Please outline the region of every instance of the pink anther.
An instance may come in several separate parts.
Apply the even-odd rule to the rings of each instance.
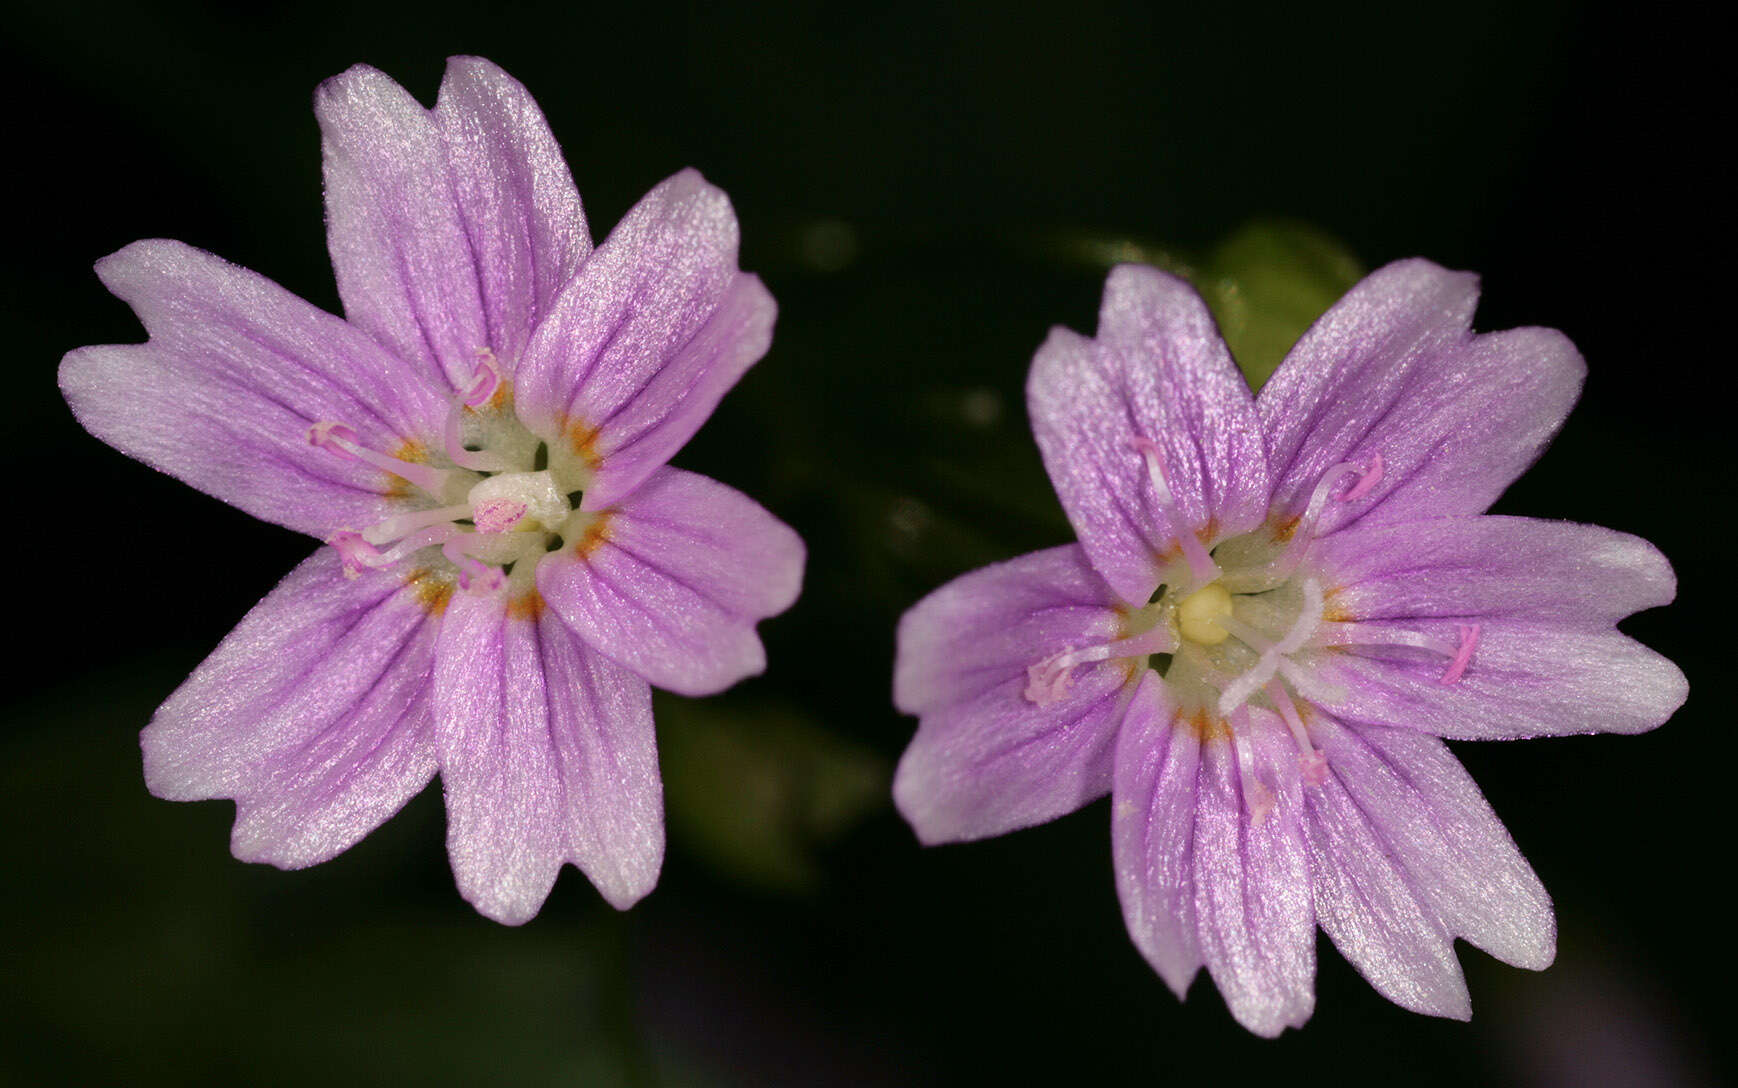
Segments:
[[[1156,442],[1144,436],[1136,435],[1129,439],[1130,446],[1144,457],[1152,484],[1169,523],[1169,528],[1189,565],[1190,571],[1199,585],[1204,585],[1218,576],[1219,570],[1206,547],[1187,524],[1177,504],[1169,483],[1167,470],[1162,451]]]
[[[1298,759],[1300,774],[1303,784],[1310,787],[1319,787],[1325,784],[1328,776],[1328,762],[1324,752],[1318,749],[1312,749],[1306,753],[1300,753]]]
[[[463,591],[480,594],[494,593],[505,585],[506,578],[501,568],[483,563],[471,556],[462,556],[458,565],[458,586]]]
[[[1129,441],[1129,446],[1144,456],[1150,456],[1154,458],[1162,478],[1168,482],[1162,450],[1153,440],[1141,435],[1135,435]]]
[[[469,407],[478,407],[488,402],[494,395],[500,384],[500,376],[497,361],[491,349],[484,347],[477,352],[478,364],[470,387],[462,393],[462,402]]]
[[[334,421],[320,421],[309,427],[306,438],[310,445],[336,453],[349,459],[357,459],[351,449],[359,444],[359,438],[352,428]]]
[[[1071,667],[1060,663],[1060,655],[1026,667],[1028,680],[1023,695],[1026,700],[1040,707],[1048,707],[1060,702],[1067,694],[1072,684]]]
[[[326,541],[338,551],[343,565],[343,574],[346,579],[354,580],[365,570],[383,566],[383,553],[365,540],[361,534],[351,531],[341,531]]]
[[[1469,625],[1460,625],[1458,629],[1460,638],[1460,644],[1448,668],[1439,679],[1440,683],[1447,685],[1452,684],[1459,680],[1471,662],[1477,645],[1481,626],[1477,623]]]
[[[1351,502],[1363,497],[1376,487],[1384,475],[1384,462],[1380,452],[1373,452],[1369,466],[1360,469],[1361,479],[1339,499],[1343,502]]]
[[[529,507],[526,503],[509,499],[487,499],[475,504],[472,511],[472,519],[478,533],[504,533],[512,529],[524,516]]]
[[[447,474],[428,465],[406,461],[368,448],[362,444],[356,432],[349,426],[331,421],[321,421],[312,425],[305,434],[309,444],[336,454],[347,459],[363,461],[399,477],[431,494],[440,494],[447,480]]]

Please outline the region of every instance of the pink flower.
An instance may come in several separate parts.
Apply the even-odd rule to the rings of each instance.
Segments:
[[[1110,793],[1116,879],[1131,938],[1179,997],[1204,965],[1240,1023],[1268,1036],[1311,1015],[1317,925],[1382,994],[1411,1010],[1465,1019],[1471,1006],[1451,942],[1459,936],[1514,965],[1543,969],[1555,955],[1550,899],[1483,797],[1439,738],[1489,739],[1653,728],[1682,704],[1687,685],[1675,665],[1616,631],[1616,620],[1674,597],[1671,567],[1645,540],[1592,526],[1480,515],[1540,453],[1577,399],[1585,367],[1563,335],[1543,328],[1473,335],[1476,280],[1415,259],[1368,276],[1314,325],[1255,399],[1242,380],[1201,299],[1182,281],[1147,267],[1121,266],[1109,275],[1095,340],[1057,328],[1034,358],[1028,403],[1043,461],[1081,541],[966,574],[915,605],[900,625],[894,700],[921,724],[896,773],[895,800],[924,843],[976,839],[1044,822]]]
[[[149,342],[73,350],[61,364],[61,387],[82,425],[112,446],[241,509],[326,542],[264,599],[158,712],[142,736],[147,786],[164,799],[235,799],[234,855],[292,869],[342,853],[440,774],[447,803],[449,852],[460,892],[486,916],[514,925],[536,914],[564,862],[576,863],[614,906],[627,908],[655,885],[663,853],[663,820],[649,684],[694,696],[719,691],[765,667],[755,622],[786,609],[798,594],[804,550],[796,534],[738,491],[665,464],[769,345],[776,305],[758,279],[737,270],[737,220],[725,195],[688,170],[658,185],[594,251],[572,180],[539,109],[521,85],[484,59],[452,59],[432,112],[379,72],[360,65],[322,85],[315,99],[323,140],[330,249],[347,320],[328,315],[259,276],[177,242],[139,241],[98,264],[102,281],[139,314]]]

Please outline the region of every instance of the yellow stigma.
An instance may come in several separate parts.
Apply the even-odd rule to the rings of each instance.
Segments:
[[[1176,616],[1179,632],[1184,638],[1208,646],[1216,645],[1228,638],[1228,633],[1217,621],[1221,618],[1230,616],[1232,612],[1231,594],[1220,583],[1212,582],[1185,598],[1177,606]]]

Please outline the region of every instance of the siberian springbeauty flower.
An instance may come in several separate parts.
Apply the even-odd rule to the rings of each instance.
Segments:
[[[1268,1036],[1311,1015],[1317,924],[1381,994],[1411,1010],[1465,1019],[1470,1002],[1451,941],[1458,935],[1510,964],[1542,969],[1555,955],[1552,905],[1533,872],[1443,740],[1650,729],[1685,699],[1685,679],[1671,663],[1616,631],[1618,618],[1671,600],[1675,582],[1666,560],[1644,540],[1596,527],[1480,514],[1542,450],[1576,400],[1585,368],[1571,343],[1551,329],[1471,334],[1476,280],[1417,260],[1388,265],[1360,283],[1302,338],[1257,398],[1251,396],[1200,298],[1180,280],[1147,267],[1119,266],[1108,278],[1095,340],[1057,328],[1037,353],[1028,384],[1029,410],[1044,463],[1081,543],[1027,555],[959,578],[913,607],[899,626],[895,702],[921,720],[894,785],[897,804],[925,843],[975,839],[1046,821],[1110,793],[1116,882],[1132,940],[1179,997],[1205,964],[1236,1019]]]
[[[571,176],[538,108],[521,85],[481,58],[452,59],[432,112],[378,71],[356,66],[318,89],[330,248],[347,320],[328,315],[255,274],[173,241],[139,241],[98,264],[103,283],[135,309],[150,336],[147,344],[79,348],[64,359],[60,385],[80,422],[108,444],[256,516],[314,536],[324,544],[256,607],[157,713],[142,737],[147,786],[168,800],[234,799],[233,854],[291,869],[333,858],[386,819],[439,773],[445,794],[450,858],[461,893],[487,917],[518,924],[537,913],[564,862],[577,864],[611,904],[626,908],[655,885],[665,843],[649,684],[692,696],[716,692],[765,667],[754,623],[787,608],[798,594],[804,549],[794,533],[747,497],[712,480],[665,465],[769,344],[776,305],[758,279],[737,270],[738,228],[727,197],[690,170],[657,185],[594,251]]]

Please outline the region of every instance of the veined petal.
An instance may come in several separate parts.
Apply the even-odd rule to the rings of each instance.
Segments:
[[[434,775],[435,759],[426,688],[433,661],[432,589],[397,572],[367,572],[353,581],[344,579],[336,552],[324,548],[300,565],[251,612],[161,708],[141,735],[146,783],[154,794],[172,800],[232,798],[238,803],[232,845],[236,857],[294,869],[327,860],[357,842],[423,788]]]
[[[1252,1032],[1270,1037],[1306,1021],[1314,1007],[1314,920],[1306,852],[1301,830],[1302,800],[1295,750],[1279,721],[1266,711],[1254,712],[1252,734],[1237,741],[1250,746],[1250,770],[1272,797],[1272,809],[1257,817],[1250,813],[1249,795],[1230,733],[1216,728],[1202,738],[1198,725],[1180,720],[1156,697],[1137,696],[1118,741],[1113,799],[1113,849],[1124,914],[1137,946],[1180,997],[1198,965],[1205,964],[1235,1018]]]
[[[1181,1000],[1203,963],[1195,896],[1196,808],[1199,803],[1200,737],[1195,729],[1178,726],[1156,674],[1143,680],[1123,720],[1115,748],[1112,796],[1112,848],[1117,887],[1127,928],[1138,949]]]
[[[1181,533],[1208,534],[1208,542],[1258,526],[1266,513],[1269,487],[1262,437],[1253,399],[1200,296],[1182,280],[1151,268],[1130,265],[1114,268],[1107,281],[1096,340],[1088,340],[1062,328],[1053,331],[1034,359],[1026,393],[1035,436],[1054,487],[1095,567],[1125,601],[1144,605],[1160,581],[1166,561],[1177,558]],[[1155,444],[1171,499],[1162,499],[1153,480],[1142,442]]]
[[[1066,649],[1107,643],[1118,638],[1121,617],[1105,603],[1109,593],[1076,545],[1026,555],[958,578],[915,605],[899,623],[894,700],[902,711],[921,715],[918,732],[900,761],[892,791],[899,810],[925,844],[982,838],[1041,823],[1072,811],[1108,792],[1116,732],[1131,691],[1131,666],[1121,660],[1083,664],[1073,670],[1067,690],[1057,702],[1041,706],[1025,697],[1029,668]]]
[[[437,648],[433,698],[440,769],[448,814],[448,849],[460,893],[484,915],[506,924],[521,924],[537,914],[565,861],[579,866],[611,904],[623,910],[649,892],[656,882],[664,847],[662,800],[649,691],[645,682],[582,645],[553,614],[536,606],[510,615],[506,598],[456,594],[443,619]]]
[[[447,139],[431,114],[391,78],[368,66],[358,65],[322,83],[315,95],[315,111],[321,127],[330,252],[347,318],[418,369],[425,383],[446,390],[464,388],[475,373],[478,351],[490,345],[491,326],[485,311],[485,278],[448,166]],[[483,244],[482,256],[500,253],[497,245]]]
[[[1361,808],[1341,778],[1348,772],[1330,761],[1328,778],[1321,786],[1304,790],[1315,918],[1342,954],[1385,998],[1415,1012],[1464,1020],[1471,1016],[1470,996],[1448,932],[1427,897],[1414,884],[1386,835],[1394,833]]]
[[[1109,643],[1121,637],[1121,619],[1108,590],[1079,546],[1071,545],[1036,552],[971,572],[941,587],[913,606],[902,618],[898,627],[894,690],[894,703],[904,714],[919,714],[969,700],[1016,677],[1024,682],[1026,668],[1062,650]]]
[[[696,432],[724,394],[768,348],[776,306],[758,279],[737,271],[738,227],[727,196],[689,169],[656,186],[617,226],[567,286],[527,348],[515,389],[517,409],[529,428],[551,441],[565,441],[597,467],[584,499],[585,510],[604,510],[641,484]]]
[[[1317,542],[1314,554],[1331,576],[1334,612],[1356,620],[1393,620],[1420,617],[1511,617],[1536,620],[1555,620],[1602,629],[1634,612],[1668,603],[1675,594],[1675,579],[1667,559],[1642,538],[1594,526],[1511,517],[1472,516],[1373,526],[1362,522]]]
[[[1203,739],[1197,794],[1194,889],[1203,960],[1234,1017],[1255,1034],[1271,1037],[1307,1021],[1314,1007],[1315,927],[1307,854],[1301,830],[1302,801],[1295,747],[1276,717],[1265,711],[1254,711],[1251,744],[1256,777],[1273,793],[1275,808],[1263,819],[1252,818],[1231,740],[1223,734]]]
[[[754,628],[757,621],[782,612],[794,602],[800,589],[805,550],[797,534],[743,494],[705,477],[665,467],[618,506],[602,513],[592,535],[542,559],[536,575],[544,599],[588,644],[657,686],[687,695],[712,694],[765,669],[765,654]]]
[[[1549,896],[1470,777],[1441,741],[1411,730],[1339,724],[1313,716],[1311,733],[1323,750],[1333,776],[1382,842],[1382,852],[1401,868],[1419,902],[1427,903],[1449,935],[1462,937],[1504,962],[1535,970],[1548,966],[1554,956],[1555,926]],[[1437,967],[1367,956],[1396,984],[1402,974],[1417,986],[1434,977]],[[1362,971],[1366,964],[1350,956]]]
[[[482,299],[488,344],[511,373],[533,329],[592,249],[579,194],[542,112],[523,86],[494,64],[480,57],[450,58],[433,117],[444,142],[464,232],[472,252]]]
[[[322,537],[340,528],[380,520],[395,477],[309,444],[308,429],[319,421],[342,422],[370,448],[395,451],[422,435],[436,433],[445,407],[436,393],[368,337],[259,276],[205,252],[173,241],[141,241],[98,262],[97,271],[107,287],[135,310],[151,338],[147,344],[80,348],[61,362],[60,387],[81,424],[107,444],[261,519]]]
[[[1449,272],[1422,259],[1391,263],[1362,281],[1308,330],[1261,392],[1259,403],[1274,479],[1274,508],[1301,512],[1325,471],[1347,460],[1367,466],[1380,454],[1384,472],[1364,501],[1329,505],[1319,526],[1324,534],[1355,520],[1375,524],[1482,512],[1541,452],[1578,398],[1586,367],[1570,342],[1555,330],[1532,328],[1475,336],[1469,330],[1478,287],[1473,275]]]
[[[1683,703],[1688,683],[1673,662],[1612,629],[1589,631],[1586,626],[1500,617],[1482,619],[1469,665],[1453,683],[1443,683],[1445,658],[1397,645],[1361,645],[1348,652],[1329,651],[1316,655],[1317,678],[1344,693],[1337,699],[1316,698],[1328,711],[1345,721],[1401,727],[1452,739],[1500,739],[1593,732],[1638,733],[1661,724]],[[1422,635],[1443,647],[1456,646],[1462,628],[1452,620],[1358,623],[1356,638],[1395,641]]]

